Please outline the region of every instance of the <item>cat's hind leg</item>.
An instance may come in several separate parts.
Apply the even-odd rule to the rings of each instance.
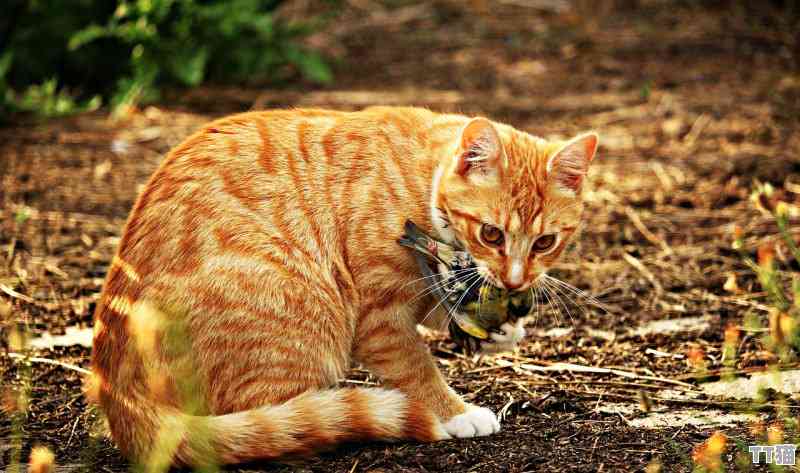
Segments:
[[[133,402],[127,393],[116,390],[103,396],[103,406],[110,415],[114,437],[131,458],[142,460],[163,449],[160,437],[166,431],[173,441],[166,451],[173,464],[202,465],[210,459],[221,464],[310,454],[348,441],[412,439],[430,441],[449,437],[436,415],[423,403],[400,390],[372,388],[340,389],[333,387],[348,367],[353,334],[353,320],[324,288],[314,287],[310,282],[276,278],[274,274],[218,266],[213,278],[208,275],[181,282],[170,280],[161,285],[173,294],[193,294],[187,312],[187,336],[198,378],[203,381],[207,408],[189,413],[177,406],[165,405],[144,392]],[[154,351],[160,355],[176,348],[164,346]],[[156,335],[150,340],[159,344],[164,338]],[[159,298],[169,298],[164,291]],[[236,285],[247,285],[247,291]]]

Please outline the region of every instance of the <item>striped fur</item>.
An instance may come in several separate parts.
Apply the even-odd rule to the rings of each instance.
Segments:
[[[409,217],[429,231],[452,232],[475,247],[468,218],[503,218],[532,228],[541,214],[548,189],[545,168],[558,146],[494,123],[501,143],[502,166],[492,183],[458,181],[452,173],[465,145],[462,134],[470,120],[464,116],[436,114],[422,109],[379,107],[353,113],[313,110],[254,112],[214,121],[171,151],[149,181],[132,210],[95,314],[93,379],[87,393],[106,411],[114,440],[126,456],[151,466],[221,464],[310,454],[341,442],[365,439],[432,441],[449,437],[445,422],[468,413],[468,406],[448,386],[415,328],[432,307],[430,298],[414,298],[423,289],[412,257],[395,243]],[[353,361],[362,364],[383,380],[386,389],[333,389]],[[492,258],[475,246],[476,256],[487,262],[487,271],[502,271],[502,256]],[[443,229],[436,212],[445,212],[454,228]],[[558,205],[576,198],[561,190]],[[575,153],[570,153],[569,171],[577,170]],[[575,217],[561,218],[574,226]],[[572,174],[560,184],[576,181]]]

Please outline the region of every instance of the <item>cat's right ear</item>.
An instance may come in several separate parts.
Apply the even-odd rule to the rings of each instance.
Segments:
[[[502,169],[503,151],[499,135],[491,122],[484,118],[478,117],[471,120],[463,129],[460,136],[460,143],[456,157],[454,172],[459,175],[466,178],[475,177],[497,177]]]

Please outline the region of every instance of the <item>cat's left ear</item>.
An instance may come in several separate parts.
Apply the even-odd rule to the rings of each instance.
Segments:
[[[576,137],[566,143],[548,159],[546,170],[549,177],[557,186],[566,191],[576,193],[580,191],[583,181],[588,171],[589,165],[595,156],[599,139],[597,133],[591,132]]]

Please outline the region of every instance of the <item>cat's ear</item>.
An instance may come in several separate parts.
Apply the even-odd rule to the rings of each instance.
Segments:
[[[549,158],[546,168],[549,180],[563,190],[575,193],[579,192],[588,170],[589,165],[595,156],[599,139],[596,133],[592,132],[577,136],[566,143]]]
[[[463,129],[460,136],[460,143],[455,165],[455,173],[463,177],[483,176],[492,177],[497,176],[500,172],[503,160],[503,151],[500,138],[494,126],[488,119],[478,117],[471,120]]]

